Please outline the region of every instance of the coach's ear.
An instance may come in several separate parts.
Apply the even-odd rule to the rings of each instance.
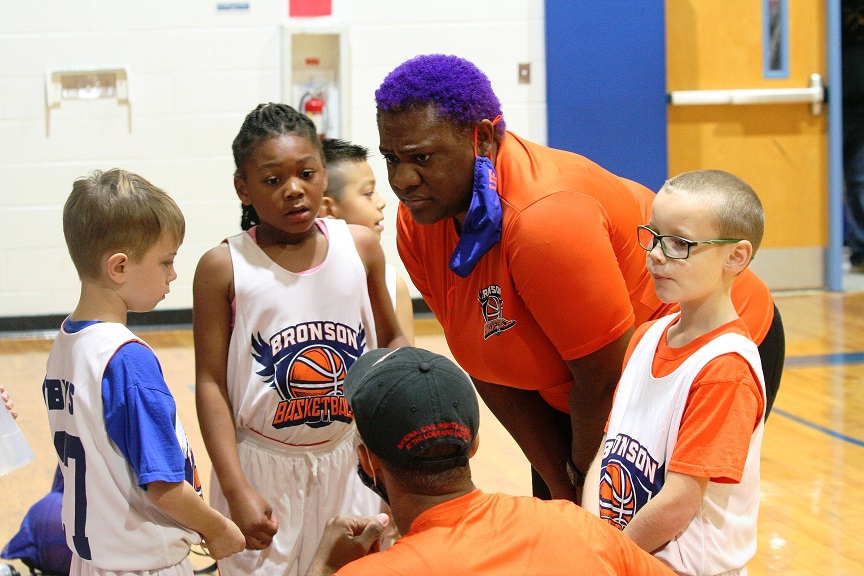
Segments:
[[[729,253],[726,260],[725,265],[726,270],[732,274],[736,275],[742,272],[749,264],[753,258],[753,247],[749,240],[741,240],[732,245],[732,249]]]
[[[358,456],[361,466],[366,474],[370,476],[375,476],[378,468],[377,464],[377,460],[373,462],[374,456],[362,442],[357,447]]]

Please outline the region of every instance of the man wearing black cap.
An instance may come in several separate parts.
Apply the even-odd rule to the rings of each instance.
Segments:
[[[422,349],[407,347],[395,350],[378,349],[361,356],[350,369],[344,383],[346,398],[353,411],[362,443],[358,448],[360,477],[390,504],[397,527],[405,535],[386,551],[366,555],[387,519],[339,517],[329,523],[308,576],[329,576],[338,571],[339,576],[398,574],[452,576],[456,574],[582,575],[627,574],[646,576],[673,574],[617,530],[567,500],[542,501],[535,498],[483,493],[473,485],[468,461],[478,448],[479,409],[475,393],[469,377],[447,358]]]

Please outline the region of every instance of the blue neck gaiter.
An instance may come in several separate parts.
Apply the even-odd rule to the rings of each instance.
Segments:
[[[467,277],[473,270],[478,262],[494,245],[500,241],[502,228],[502,211],[497,188],[497,175],[491,160],[486,157],[476,157],[474,171],[472,199],[462,227],[460,238],[449,262],[450,269],[461,278]]]

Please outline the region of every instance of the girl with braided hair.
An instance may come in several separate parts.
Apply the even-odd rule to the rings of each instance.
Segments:
[[[317,217],[328,181],[320,140],[310,119],[285,104],[261,104],[247,116],[232,146],[236,167],[233,186],[244,207],[254,208],[258,223],[206,252],[199,262],[194,281],[194,336],[196,360],[196,401],[202,434],[213,465],[211,504],[235,521],[246,537],[246,550],[219,565],[221,575],[298,575],[306,572],[328,519],[339,514],[373,515],[381,511],[381,500],[362,485],[356,473],[356,428],[341,385],[348,368],[363,353],[380,345],[394,348],[408,344],[399,328],[385,282],[385,258],[377,237],[369,228]]]

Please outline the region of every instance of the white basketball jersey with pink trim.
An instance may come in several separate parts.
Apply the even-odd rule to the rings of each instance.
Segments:
[[[344,396],[342,383],[347,370],[361,353],[377,347],[373,316],[368,292],[366,271],[347,224],[343,220],[319,219],[329,235],[328,253],[322,265],[306,273],[293,273],[274,263],[259,247],[250,234],[245,232],[228,239],[233,267],[236,311],[228,358],[228,388],[237,427],[250,429],[270,439],[294,445],[315,445],[342,438],[346,427],[353,423],[353,415]]]

